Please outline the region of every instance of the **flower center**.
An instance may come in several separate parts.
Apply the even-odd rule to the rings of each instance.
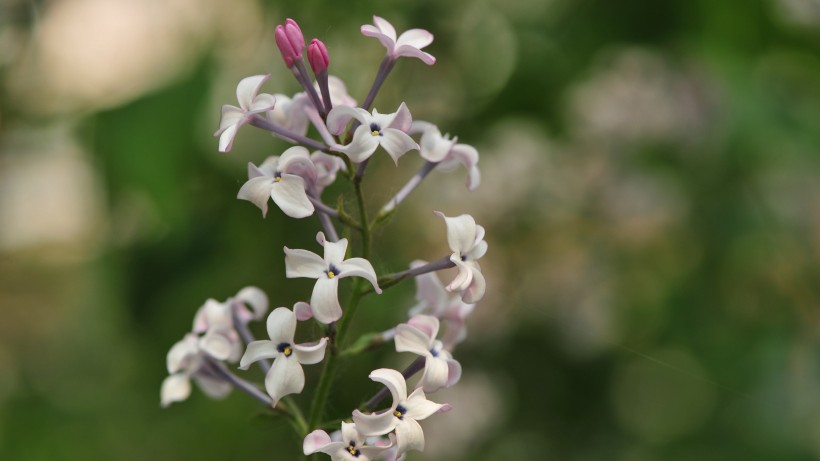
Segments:
[[[437,357],[439,356],[439,352],[434,348],[430,350],[430,352],[433,357]]]
[[[400,405],[398,405],[393,413],[395,417],[396,417],[401,420],[405,414],[406,414],[407,410],[404,406]]]
[[[278,183],[279,182],[281,181],[282,173],[278,171],[277,170],[274,174],[274,181]]]
[[[467,260],[467,256],[463,254],[461,254],[460,257],[461,261],[465,261]]]
[[[379,125],[375,123],[371,123],[369,128],[370,128],[372,137],[373,136],[381,136],[381,129]]]
[[[293,352],[291,345],[288,343],[283,343],[285,342],[278,344],[277,347],[278,352],[282,353],[283,354],[287,357],[291,356]]]
[[[356,447],[356,442],[354,441],[350,441],[349,446],[348,445],[347,450],[352,456],[357,457],[361,454],[360,449],[359,451]]]
[[[328,278],[332,279],[340,274],[340,272],[338,268],[331,264],[325,272]]]

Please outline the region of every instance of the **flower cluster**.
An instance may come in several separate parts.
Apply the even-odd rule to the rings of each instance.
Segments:
[[[288,217],[300,219],[315,216],[321,229],[316,238],[323,251],[321,256],[309,250],[283,246],[286,277],[316,279],[311,295],[291,308],[276,307],[266,319],[268,339],[255,340],[248,322],[262,320],[268,310],[268,298],[257,288],[246,288],[223,303],[209,299],[196,314],[193,329],[168,353],[168,376],[161,386],[162,406],[188,398],[192,378],[208,396],[221,397],[236,388],[287,415],[302,438],[304,454],[325,453],[335,460],[403,459],[408,451],[423,451],[426,439],[419,421],[452,408],[429,400],[426,395],[457,384],[463,369],[452,353],[466,335],[466,320],[485,293],[486,283],[478,262],[488,250],[484,229],[469,215],[448,216],[436,210],[435,215],[443,219],[442,257],[434,262],[413,261],[406,270],[379,276],[371,262],[372,235],[433,170],[448,171],[461,164],[467,171],[467,189],[474,190],[480,183],[477,151],[426,121],[414,121],[407,104],[401,102],[393,113],[372,107],[380,89],[400,57],[412,57],[432,66],[437,60],[423,49],[433,42],[433,34],[416,28],[398,35],[390,22],[374,15],[373,24],[361,26],[362,35],[375,38],[387,49],[371,88],[360,106],[348,93],[343,80],[330,74],[331,54],[322,41],[314,38],[307,46],[300,26],[291,19],[276,27],[274,38],[284,62],[304,91],[292,95],[261,93],[270,74],[243,78],[235,89],[239,106],[225,105],[217,132],[219,152],[230,152],[241,127],[251,125],[295,145],[257,164],[248,162],[247,181],[238,189],[237,198],[253,203],[266,218],[270,199]],[[392,342],[397,353],[411,353],[418,357],[405,371],[377,367],[368,377],[384,386],[360,407],[345,415],[332,415],[342,426],[330,435],[322,429],[339,362]],[[346,341],[354,313],[366,295],[378,293],[411,277],[417,279],[416,305],[408,309],[409,319],[379,334],[366,334],[354,341]],[[426,163],[370,220],[362,181],[367,165],[381,149],[398,165],[401,157],[415,150]],[[303,366],[325,362],[307,413],[293,396],[303,392],[307,381]],[[347,180],[347,188],[334,207],[324,202],[322,193],[341,177]],[[234,373],[237,361],[239,370],[248,370],[255,362],[265,374],[260,385]],[[445,286],[435,272],[455,268],[455,277]],[[339,295],[343,283],[351,297],[343,304]],[[298,325],[312,320],[317,323],[297,334]],[[301,338],[313,331],[313,339],[297,342]],[[379,406],[389,394],[392,404]],[[357,212],[347,213],[352,201]]]

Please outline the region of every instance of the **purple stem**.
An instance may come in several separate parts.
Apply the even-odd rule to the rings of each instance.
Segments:
[[[288,139],[295,143],[300,144],[313,149],[324,151],[328,149],[328,146],[318,141],[303,136],[281,127],[271,122],[265,118],[255,113],[250,119],[249,123],[254,126],[273,133],[281,137]]]
[[[426,360],[425,357],[418,357],[415,361],[410,364],[402,373],[405,379],[408,379],[424,368]],[[365,405],[365,411],[372,411],[383,399],[389,395],[389,390],[387,387],[383,387],[380,391],[373,396]]]
[[[446,256],[440,259],[415,268],[409,269],[405,271],[384,276],[378,279],[378,285],[383,289],[388,288],[408,278],[413,277],[427,273],[445,269],[455,267],[455,263],[450,260],[450,256]],[[368,290],[368,292],[372,290],[372,288]]]
[[[332,103],[329,91],[328,74],[326,69],[318,74],[317,73],[316,77],[321,93],[322,99],[324,103],[324,107],[325,113],[329,114],[332,109]]]
[[[332,242],[337,242],[339,239],[338,234],[330,218],[331,216],[338,217],[338,212],[327,206],[319,199],[308,193],[308,198],[317,210],[317,216],[328,238]]]
[[[245,392],[254,398],[267,406],[272,406],[272,399],[251,383],[233,374],[221,363],[208,359],[207,362],[208,369],[229,382],[236,388]]]
[[[379,214],[385,214],[392,211],[414,190],[419,186],[424,179],[439,163],[428,161],[421,168],[402,188],[381,210]]]
[[[369,111],[380,88],[386,79],[393,67],[396,61],[389,56],[385,56],[380,65],[372,86],[362,106],[364,109]]]
[[[297,79],[302,85],[316,109],[322,115],[323,119],[326,115],[324,107],[320,98],[313,85],[303,61],[301,59],[294,62],[293,69]]]

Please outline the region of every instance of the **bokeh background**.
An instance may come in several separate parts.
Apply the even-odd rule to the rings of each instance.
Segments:
[[[273,27],[289,16],[299,21],[306,36],[323,38],[331,52],[331,71],[345,80],[353,97],[363,100],[384,49],[357,31],[376,13],[403,29],[422,26],[435,34],[433,67],[412,59],[400,61],[375,104],[388,113],[405,100],[416,118],[432,121],[481,152],[482,186],[468,194],[464,172],[433,173],[378,236],[374,262],[380,274],[399,270],[413,258],[437,258],[446,252],[443,224],[430,210],[472,214],[486,227],[490,250],[482,262],[490,290],[468,323],[471,335],[456,354],[466,370],[461,384],[434,397],[453,404],[455,411],[425,421],[429,449],[415,460],[807,460],[820,458],[820,70],[820,2],[816,0],[543,0],[284,2],[253,0],[1,0],[0,19],[0,460],[72,460],[295,459],[301,445],[284,424],[241,393],[213,402],[196,389],[188,401],[159,409],[166,350],[188,330],[195,310],[209,297],[225,299],[247,284],[263,287],[276,307],[308,297],[311,281],[285,279],[281,246],[315,249],[316,220],[287,220],[275,207],[264,221],[252,204],[234,199],[248,163],[282,151],[287,145],[251,128],[242,129],[231,154],[218,154],[214,136],[221,103],[235,103],[234,85],[244,76],[272,72],[264,91],[292,94],[299,89],[282,64],[273,41]],[[341,414],[378,387],[365,376],[375,366],[401,367],[411,359],[385,348],[346,365],[332,405]],[[368,301],[359,312],[358,329],[372,332],[403,319],[413,300],[414,285],[404,284]],[[369,205],[376,209],[423,163],[411,153],[395,168],[386,155],[376,155],[366,178]],[[315,383],[319,367],[311,367],[307,383]],[[340,186],[325,193],[331,199],[346,190]]]

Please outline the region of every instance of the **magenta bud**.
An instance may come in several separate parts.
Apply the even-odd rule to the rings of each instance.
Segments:
[[[308,46],[307,52],[308,60],[314,73],[317,74],[326,70],[329,64],[329,57],[327,49],[323,42],[315,38],[314,38]]]
[[[277,45],[288,68],[292,68],[294,61],[301,58],[302,52],[305,46],[304,37],[297,23],[291,19],[287,19],[284,25],[278,25],[275,30],[275,40]]]

